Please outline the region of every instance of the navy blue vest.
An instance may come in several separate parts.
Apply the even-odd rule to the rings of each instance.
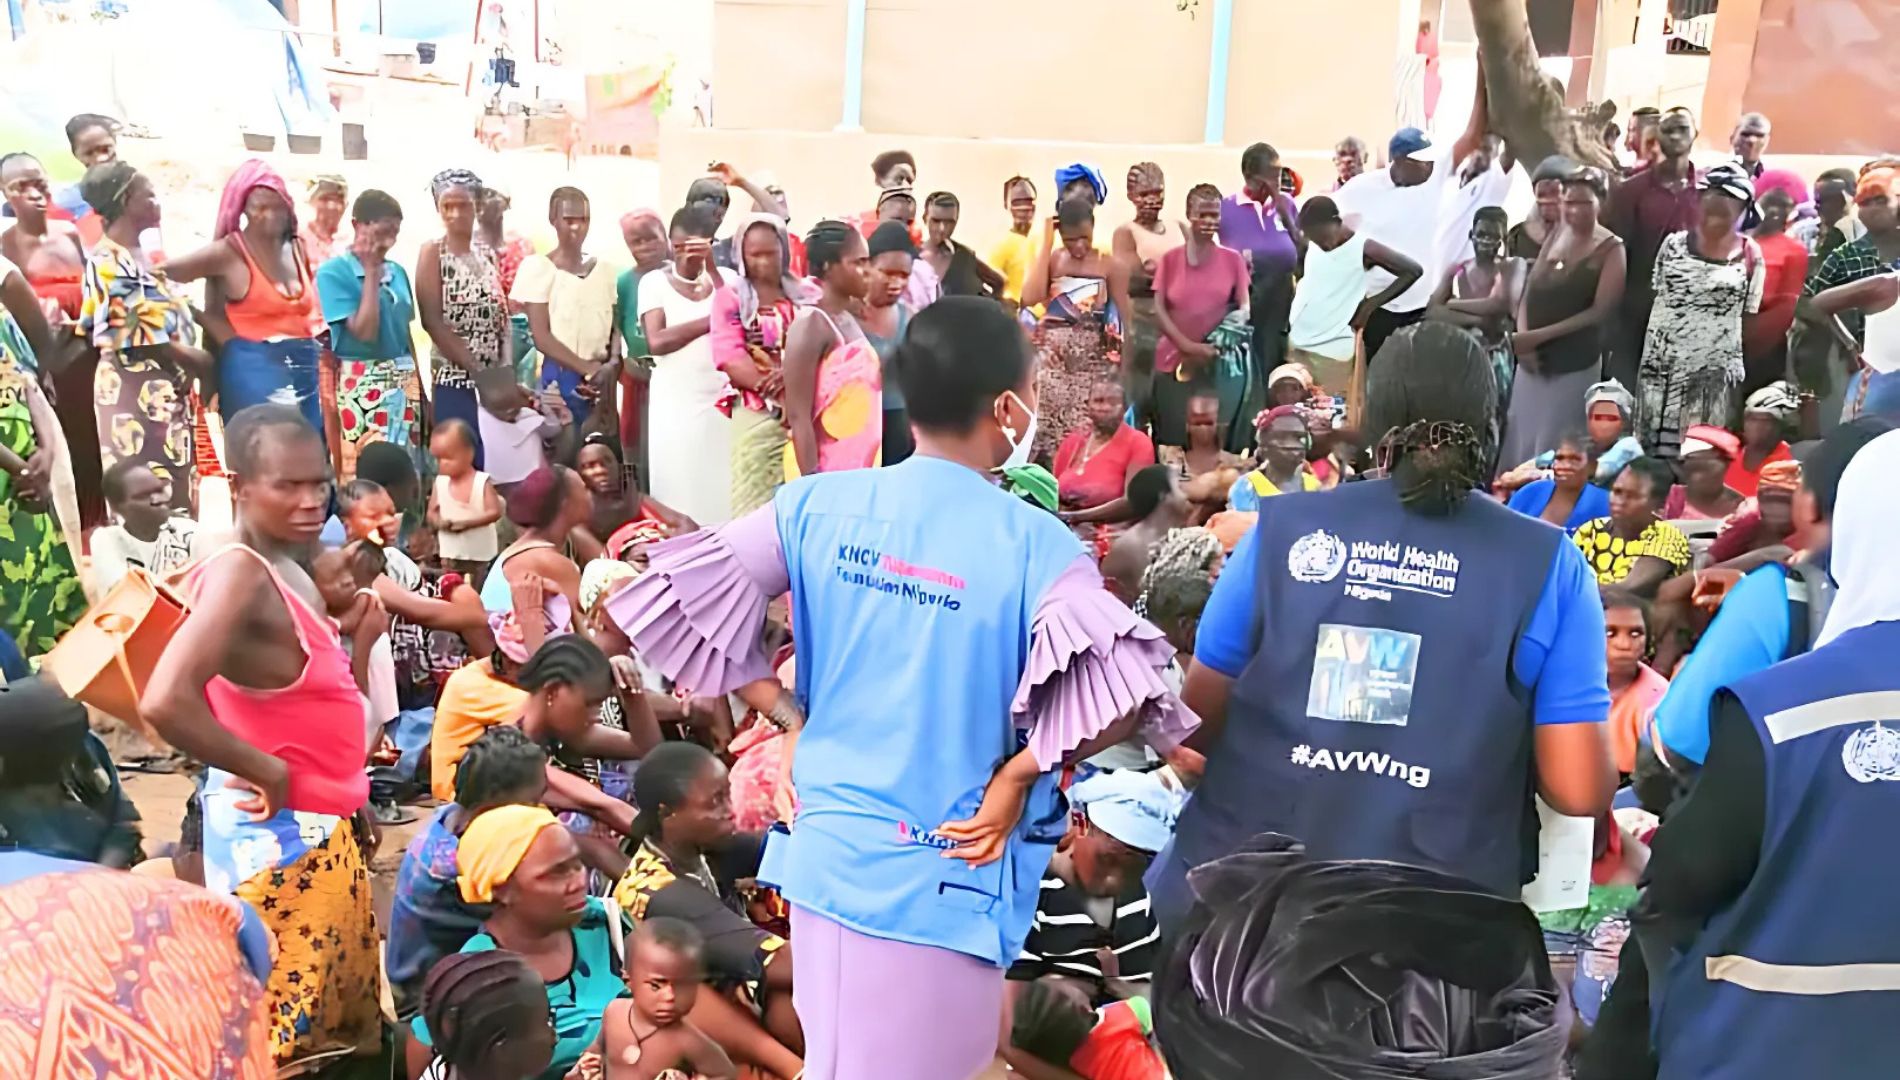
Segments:
[[[1449,517],[1429,517],[1403,510],[1389,481],[1370,481],[1319,493],[1282,495],[1263,508],[1256,543],[1258,650],[1234,685],[1221,744],[1208,754],[1207,773],[1179,822],[1175,854],[1188,868],[1229,853],[1250,836],[1269,829],[1302,839],[1313,859],[1363,858],[1395,861],[1453,873],[1514,898],[1534,867],[1536,818],[1530,797],[1532,729],[1529,694],[1511,670],[1515,644],[1540,595],[1564,532],[1479,495]]]
[[[1664,1080],[1698,1078],[1876,1077],[1897,1075],[1894,1024],[1900,1017],[1900,859],[1894,858],[1894,835],[1900,819],[1900,622],[1885,622],[1849,631],[1823,647],[1730,684],[1764,744],[1767,786],[1763,844],[1756,873],[1740,898],[1711,919],[1687,954],[1676,957],[1653,999],[1653,1030]]]

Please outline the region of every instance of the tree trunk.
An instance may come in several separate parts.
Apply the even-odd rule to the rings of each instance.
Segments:
[[[1616,162],[1601,137],[1606,124],[1615,111],[1612,103],[1572,113],[1566,106],[1563,85],[1539,69],[1537,52],[1529,27],[1525,0],[1469,0],[1487,87],[1491,128],[1507,142],[1516,158],[1529,170],[1554,153],[1611,171]]]

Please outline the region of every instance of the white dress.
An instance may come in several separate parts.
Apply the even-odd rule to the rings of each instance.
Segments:
[[[682,348],[666,355],[655,355],[649,390],[648,448],[651,497],[705,526],[721,525],[731,519],[730,420],[715,407],[727,390],[727,378],[714,366],[710,336],[703,335]],[[709,317],[711,297],[696,301],[679,294],[668,271],[645,274],[639,286],[639,314],[661,309],[669,327]]]

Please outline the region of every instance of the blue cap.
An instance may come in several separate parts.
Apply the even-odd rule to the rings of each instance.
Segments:
[[[1394,161],[1404,158],[1412,158],[1433,146],[1432,141],[1426,133],[1417,127],[1406,127],[1396,132],[1389,142],[1388,158]]]

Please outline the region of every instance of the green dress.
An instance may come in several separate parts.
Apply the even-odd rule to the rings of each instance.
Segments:
[[[18,496],[13,476],[0,470],[0,630],[11,636],[28,659],[46,652],[83,613],[87,604],[72,556],[48,509],[29,509]],[[24,459],[32,456],[39,448],[29,401],[36,370],[35,357],[13,317],[0,310],[0,443]]]

